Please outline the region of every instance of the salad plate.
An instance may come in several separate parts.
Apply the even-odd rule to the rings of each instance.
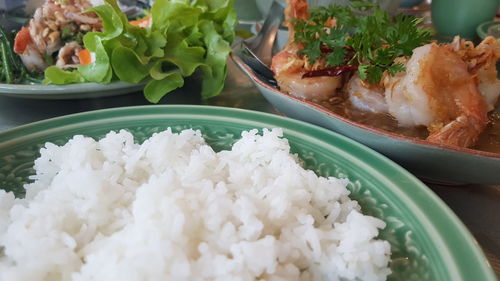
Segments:
[[[7,95],[15,97],[57,99],[78,99],[92,97],[102,97],[128,93],[143,89],[146,100],[156,103],[168,93],[184,85],[185,78],[193,76],[199,72],[203,74],[202,95],[206,98],[219,94],[222,89],[226,75],[226,61],[230,50],[229,45],[234,38],[234,28],[237,22],[232,1],[205,2],[145,1],[75,1],[69,2],[44,0],[32,4],[34,11],[29,24],[12,33],[5,31],[2,37],[8,56],[4,56],[5,60],[0,59],[5,66],[5,83],[18,83],[18,85],[0,85],[0,95]],[[43,74],[44,83],[64,86],[22,85],[26,81],[32,81],[31,72]],[[125,6],[138,8],[134,15],[129,15]],[[82,84],[68,85],[77,82],[91,82],[104,84]],[[166,30],[167,26],[180,26],[178,28]],[[151,8],[141,12],[140,6]],[[109,83],[111,81],[120,81],[129,83]],[[215,39],[219,44],[209,44]]]
[[[61,85],[57,85],[53,84],[49,85],[35,83],[17,84],[8,84],[0,83],[0,96],[7,96],[16,98],[37,99],[65,100],[68,99],[83,99],[104,97],[120,95],[126,94],[138,91],[142,91],[146,83],[135,84],[118,81],[107,84],[91,83],[85,83]],[[2,26],[7,30],[19,30],[30,18],[32,13],[33,3],[13,3],[7,4],[13,6],[6,13],[7,22],[2,22]],[[136,6],[127,7],[127,14],[137,10]],[[29,8],[24,7],[28,4]]]
[[[64,100],[71,99],[83,99],[107,97],[127,94],[144,90],[145,83],[139,83],[135,84],[118,81],[107,84],[91,83],[86,83],[62,85],[25,84],[0,84],[0,96],[6,96],[18,98],[39,99]]]
[[[308,123],[270,114],[246,110],[208,106],[160,105],[118,108],[87,112],[46,120],[22,126],[0,133],[0,181],[4,189],[13,191],[20,197],[23,193],[22,186],[29,181],[34,160],[38,157],[40,148],[48,141],[61,145],[77,133],[99,139],[111,130],[126,129],[133,133],[136,142],[141,142],[155,133],[170,127],[174,132],[189,128],[200,130],[207,142],[217,151],[228,149],[241,135],[244,130],[267,128],[282,128],[286,138],[304,166],[322,176],[348,177],[351,182],[348,187],[351,192],[351,197],[359,202],[363,213],[382,219],[387,225],[379,237],[390,242],[392,251],[390,265],[392,272],[388,280],[497,280],[485,257],[469,232],[449,208],[427,187],[415,177],[389,159],[374,151],[337,133]]]

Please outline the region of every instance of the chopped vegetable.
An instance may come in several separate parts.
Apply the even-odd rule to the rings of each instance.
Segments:
[[[131,25],[136,26],[147,28],[150,27],[151,23],[151,16],[150,14],[144,18],[131,21],[130,22]]]
[[[105,4],[88,10],[96,13],[102,20],[104,32],[88,32],[83,36],[84,47],[95,56],[90,64],[82,65],[72,72],[79,73],[70,75],[71,71],[55,71],[53,66],[46,69],[44,83],[64,84],[73,83],[82,79],[88,82],[109,83],[114,76],[122,81],[134,83],[149,79],[144,91],[145,97],[152,102],[158,102],[165,94],[183,85],[185,77],[191,76],[197,70],[203,72],[202,97],[207,98],[219,94],[223,87],[227,72],[226,58],[231,49],[230,44],[234,38],[234,29],[236,22],[236,14],[233,7],[234,0],[222,0],[218,1],[204,0],[191,1],[185,0],[174,1],[164,0],[156,0],[151,10],[150,19],[135,26],[135,22],[129,23],[126,17],[120,10],[115,0],[106,0]],[[147,27],[140,26],[147,23]]]
[[[76,42],[80,45],[83,44],[83,31],[82,33],[73,21],[62,28],[61,33],[61,40],[66,43],[71,42]]]
[[[31,41],[31,38],[28,27],[24,27],[16,34],[14,44],[14,52],[18,54],[19,54],[23,53],[28,45]]]
[[[411,56],[413,49],[431,41],[432,31],[418,26],[422,20],[409,15],[400,14],[393,18],[374,4],[362,1],[353,1],[351,6],[340,6],[320,7],[310,10],[310,19],[294,21],[295,35],[295,41],[304,44],[304,49],[300,52],[307,57],[311,64],[324,58],[328,67],[347,65],[357,65],[360,78],[374,84],[379,83],[385,70],[391,75],[405,70],[403,64],[395,62],[395,59],[402,56],[407,57]],[[334,27],[330,24],[333,19]]]
[[[92,58],[91,54],[88,49],[82,49],[78,54],[79,60],[82,66],[83,65],[87,65],[92,63]]]

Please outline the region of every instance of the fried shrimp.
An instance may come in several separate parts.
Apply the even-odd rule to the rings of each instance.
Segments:
[[[457,36],[448,46],[448,48],[458,54],[466,63],[469,71],[478,81],[478,86],[479,90],[484,97],[488,106],[489,111],[493,109],[498,101],[500,94],[500,80],[496,77],[498,77],[496,66],[497,61],[500,57],[500,45],[494,37],[488,37],[475,47],[472,42],[461,39]]]
[[[401,126],[417,126],[422,125],[426,126],[429,132],[428,140],[432,142],[463,147],[468,147],[474,144],[480,134],[484,129],[488,122],[487,114],[488,110],[487,103],[478,88],[477,80],[469,71],[468,65],[460,56],[445,45],[439,45],[432,43],[415,49],[412,56],[406,64],[406,71],[393,77],[387,76],[384,81],[385,90],[385,96],[388,106],[389,113],[396,118]]]
[[[320,74],[308,75],[313,72],[325,68],[324,62],[310,64],[306,56],[299,53],[303,49],[303,45],[294,41],[295,33],[293,20],[306,20],[309,18],[307,0],[287,0],[288,6],[285,12],[286,24],[289,29],[289,35],[288,42],[284,49],[275,55],[272,60],[271,68],[275,74],[277,82],[281,89],[296,97],[308,100],[326,100],[336,93],[342,86],[342,75],[333,76]]]
[[[388,107],[386,102],[384,93],[385,91],[384,87],[380,85],[372,85],[365,81],[361,80],[358,74],[354,74],[347,84],[345,89],[348,94],[348,98],[352,106],[361,110],[368,111],[374,113],[388,113]]]

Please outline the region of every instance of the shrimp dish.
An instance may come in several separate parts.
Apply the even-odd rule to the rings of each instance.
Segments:
[[[450,43],[437,43],[432,41],[428,33],[418,26],[420,20],[399,14],[394,21],[377,8],[363,19],[358,19],[356,7],[339,7],[308,10],[307,0],[289,0],[285,14],[286,24],[290,30],[288,43],[271,61],[277,83],[281,90],[293,96],[319,104],[336,113],[360,123],[399,134],[424,139],[433,143],[491,151],[500,153],[500,142],[498,138],[500,118],[494,110],[499,100],[500,86],[496,65],[500,55],[500,45],[494,37],[487,37],[476,46],[470,41],[457,37]],[[375,22],[381,26],[377,30]],[[308,36],[308,41],[303,40]]]

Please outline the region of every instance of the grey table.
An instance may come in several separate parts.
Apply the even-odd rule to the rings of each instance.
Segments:
[[[449,186],[443,186],[432,184],[427,185],[455,212],[472,233],[485,253],[495,271],[500,279],[500,185],[492,186],[477,185]],[[24,124],[49,118],[80,112],[107,108],[150,104],[143,97],[141,92],[119,96],[93,99],[69,100],[45,100],[23,99],[7,97],[0,97],[0,131],[7,130]],[[219,96],[206,100],[202,100],[199,95],[199,84],[191,81],[183,88],[167,95],[160,103],[165,104],[201,104],[242,108],[279,114],[260,94],[250,80],[229,60],[229,74],[225,88]]]

